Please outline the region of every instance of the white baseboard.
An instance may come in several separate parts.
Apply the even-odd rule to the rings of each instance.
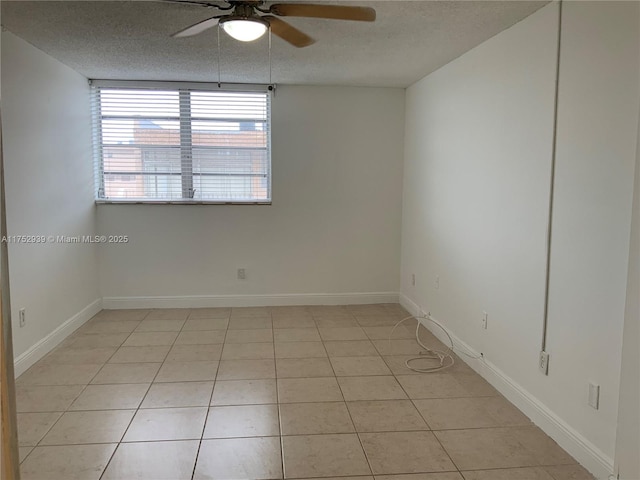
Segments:
[[[102,299],[97,299],[67,320],[53,331],[16,358],[14,364],[15,376],[17,377],[23,373],[30,367],[52,350],[72,333],[85,323],[102,309]]]
[[[467,358],[462,354],[463,360],[525,414],[538,426],[598,479],[607,480],[614,470],[613,460],[574,429],[532,394],[490,362],[483,359]],[[418,316],[427,311],[401,292],[399,298],[400,304],[413,315]],[[460,347],[472,356],[481,355],[453,333],[447,329],[455,345]],[[422,324],[429,330],[441,341],[447,345],[448,340],[442,331],[428,321]]]
[[[191,308],[224,307],[282,306],[297,305],[337,305],[358,304],[397,303],[399,298],[397,292],[364,292],[360,293],[301,294],[236,295],[169,296],[103,297],[103,309],[154,308]]]

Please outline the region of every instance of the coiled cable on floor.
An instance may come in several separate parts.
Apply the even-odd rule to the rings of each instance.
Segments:
[[[391,353],[393,351],[391,342],[394,331],[402,324],[407,321],[412,319],[417,321],[416,330],[416,341],[420,347],[425,350],[420,352],[418,356],[411,357],[405,361],[405,366],[409,369],[418,373],[432,373],[440,371],[450,367],[454,365],[455,361],[452,355],[454,347],[453,340],[445,328],[428,316],[419,317],[409,316],[396,323],[391,331],[388,340]],[[448,339],[450,344],[446,351],[436,350],[425,345],[420,338],[420,327],[426,328],[419,319],[423,319],[431,322],[440,328],[444,332]],[[437,364],[431,367],[419,368],[412,365],[415,362],[424,360],[437,361]]]
[[[456,348],[453,339],[446,329],[439,323],[432,318],[430,312],[426,315],[418,316],[409,316],[404,318],[395,324],[391,331],[388,340],[391,353],[393,351],[391,342],[393,334],[397,327],[409,320],[416,320],[417,324],[415,333],[416,343],[425,350],[420,352],[418,356],[412,357],[405,361],[405,366],[411,370],[420,373],[432,373],[441,371],[454,365],[455,360],[452,354]],[[449,345],[446,351],[436,350],[425,345],[420,338],[420,327],[426,328],[420,320],[425,320],[430,322],[443,331],[449,341]],[[437,361],[437,364],[431,367],[419,368],[411,365],[412,362],[422,361],[421,360]],[[470,354],[459,348],[458,352],[470,358],[484,360],[484,356],[481,353],[479,356]]]

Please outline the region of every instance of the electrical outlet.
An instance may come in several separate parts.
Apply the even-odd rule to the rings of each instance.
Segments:
[[[411,282],[412,286],[415,286],[416,284],[416,278],[415,274],[412,274],[411,277]]]
[[[436,276],[435,281],[435,288],[438,289],[440,288],[440,277],[438,276]]]
[[[588,403],[591,407],[597,410],[599,409],[599,404],[600,386],[592,382],[589,382],[589,386]]]
[[[21,308],[20,310],[19,308],[19,327],[21,328],[25,326],[26,320],[26,313],[25,308]]]
[[[486,330],[488,327],[488,315],[486,311],[483,311],[482,320],[482,328]]]
[[[246,273],[244,268],[239,268],[237,271],[237,278],[240,280],[245,280],[246,278]]]
[[[546,351],[542,351],[540,352],[539,361],[539,368],[541,372],[545,375],[548,375],[549,365],[549,355]]]

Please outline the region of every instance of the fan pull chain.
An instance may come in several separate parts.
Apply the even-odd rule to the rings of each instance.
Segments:
[[[217,61],[218,79],[218,88],[221,88],[221,64],[220,66],[221,59],[221,55],[220,34],[220,25],[218,22],[217,31],[217,49],[218,57]]]
[[[271,28],[269,25],[268,32],[268,51],[269,73],[269,85],[273,84],[272,83],[272,35]]]

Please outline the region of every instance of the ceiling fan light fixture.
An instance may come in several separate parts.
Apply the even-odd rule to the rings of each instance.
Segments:
[[[269,26],[267,22],[257,17],[251,17],[247,18],[243,17],[228,17],[220,21],[220,24],[225,32],[233,38],[239,41],[248,42],[256,40],[265,34]]]

